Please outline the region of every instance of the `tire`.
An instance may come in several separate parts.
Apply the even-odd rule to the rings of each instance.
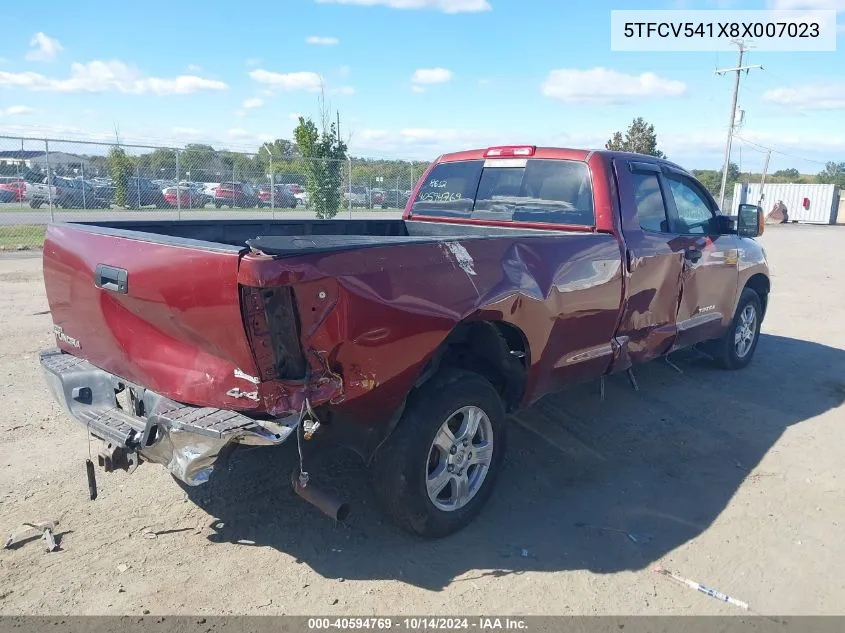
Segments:
[[[378,451],[371,467],[375,491],[382,507],[395,523],[406,530],[426,538],[444,537],[463,528],[477,516],[492,492],[506,450],[506,416],[500,396],[486,379],[475,373],[451,368],[443,371],[410,395],[400,422],[388,440]],[[478,430],[467,450],[462,447],[455,455],[439,449],[432,444],[444,425],[450,423],[456,435],[468,417],[456,414],[469,406],[482,411],[485,416],[477,425]],[[449,502],[441,496],[455,497],[455,471],[447,471],[446,461],[462,458],[459,474],[466,471],[471,493],[468,501],[451,509],[444,509],[442,505]],[[447,484],[435,498],[442,507],[436,505],[427,488],[428,476],[441,472]],[[479,449],[492,440],[492,450],[485,470],[472,462],[473,446]],[[476,487],[472,489],[472,480],[477,476]]]
[[[219,203],[215,203],[214,205],[216,209],[219,209],[223,206]]]
[[[755,352],[759,338],[761,323],[763,315],[760,297],[755,291],[746,287],[742,292],[731,326],[722,338],[714,342],[712,348],[717,362],[723,369],[734,370],[744,368],[750,363]],[[750,329],[750,343],[742,347],[736,339],[741,328],[747,328],[747,321],[749,313],[753,313],[753,323]],[[743,339],[749,343],[747,336]]]

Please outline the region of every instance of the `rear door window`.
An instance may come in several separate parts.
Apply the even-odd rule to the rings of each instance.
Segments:
[[[640,227],[647,231],[661,233],[669,233],[669,226],[664,201],[657,173],[632,172],[631,176]]]
[[[592,226],[594,222],[593,199],[589,167],[582,161],[539,159],[493,159],[486,162],[481,160],[438,164],[431,172],[419,192],[412,208],[413,213],[442,217],[459,217],[484,220],[531,222]]]

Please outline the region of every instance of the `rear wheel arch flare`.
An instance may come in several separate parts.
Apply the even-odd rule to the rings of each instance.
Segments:
[[[415,389],[420,387],[444,367],[457,367],[478,373],[490,381],[498,391],[509,411],[517,408],[522,400],[530,361],[530,350],[528,340],[524,332],[517,326],[507,322],[469,319],[459,322],[440,345],[414,385]]]

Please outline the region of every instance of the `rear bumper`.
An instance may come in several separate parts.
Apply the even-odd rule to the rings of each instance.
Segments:
[[[41,352],[40,359],[47,384],[55,398],[73,418],[85,426],[90,434],[104,441],[111,455],[116,452],[163,465],[175,476],[189,485],[198,485],[207,481],[221,452],[230,444],[275,445],[283,442],[296,430],[298,415],[272,422],[255,420],[237,412],[181,404],[107,372],[83,359],[53,349]]]

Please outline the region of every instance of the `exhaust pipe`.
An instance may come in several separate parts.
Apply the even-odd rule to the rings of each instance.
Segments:
[[[292,484],[294,492],[306,501],[312,504],[322,512],[337,521],[343,521],[348,517],[350,510],[349,505],[338,499],[329,493],[320,490],[312,484],[307,483],[304,485],[300,482],[297,472],[292,473]]]

